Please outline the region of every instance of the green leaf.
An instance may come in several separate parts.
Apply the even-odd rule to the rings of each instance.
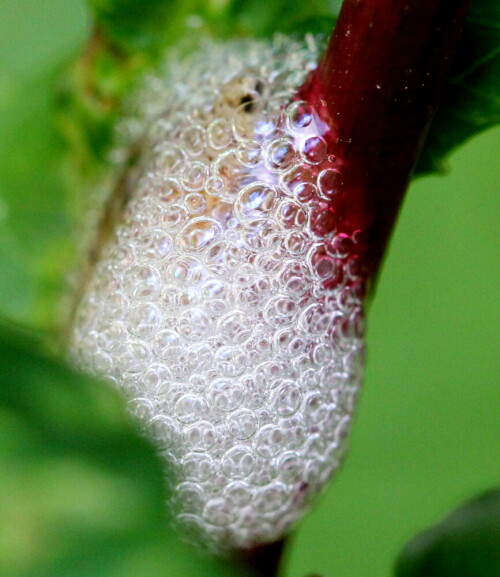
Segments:
[[[436,114],[419,160],[416,173],[444,172],[446,157],[457,147],[473,136],[495,125],[500,123],[500,3],[496,0],[472,0],[463,33],[441,104]]]
[[[163,41],[164,32],[169,14],[169,4],[163,0],[151,0],[147,2],[138,2],[134,0],[90,0],[90,4],[98,23],[103,29],[107,37],[123,47],[147,50]]]
[[[150,60],[140,56],[178,41],[183,35],[209,33],[225,37],[236,35],[268,36],[277,31],[299,34],[330,31],[340,8],[340,0],[283,1],[235,0],[191,0],[187,2],[161,0],[145,3],[138,0],[91,0],[99,28],[128,52],[127,58],[114,46],[92,40],[87,55],[67,77],[66,90],[59,102],[59,122],[68,141],[64,145],[55,126],[53,111],[54,75],[47,75],[43,79],[18,82],[0,74],[0,314],[22,323],[47,329],[57,326],[56,309],[64,289],[66,275],[74,261],[73,231],[75,214],[84,203],[74,207],[75,190],[85,188],[85,195],[103,175],[109,177],[107,160],[116,121],[120,114],[122,100]],[[417,168],[417,174],[442,171],[447,156],[468,138],[500,122],[500,40],[500,6],[496,0],[473,0],[464,33],[442,104],[432,125]],[[63,176],[63,159],[68,143],[70,160],[74,169],[71,194]],[[55,26],[54,34],[63,28]]]
[[[110,38],[121,46],[126,45],[129,50],[146,51],[152,46],[158,49],[174,43],[184,35],[206,33],[225,38],[239,36],[269,37],[276,32],[299,35],[310,33],[330,34],[341,7],[341,0],[312,0],[308,3],[301,0],[219,0],[180,2],[158,0],[145,4],[137,0],[91,0],[98,21]],[[500,122],[500,4],[495,0],[472,0],[464,31],[442,101],[432,124],[416,169],[416,175],[445,171],[447,156],[458,146],[474,135]],[[200,18],[195,32],[188,26],[190,14]]]
[[[2,522],[0,526],[0,565],[3,577],[190,577],[195,574],[210,577],[228,577],[245,574],[244,570],[200,554],[180,542],[166,523],[164,467],[159,461],[152,446],[140,434],[126,414],[121,396],[108,386],[75,372],[41,353],[37,341],[0,328],[0,507]]]
[[[198,9],[204,3],[199,0],[150,0],[146,2],[139,0],[88,0],[98,25],[102,30],[107,38],[126,52],[142,52],[156,54],[168,44],[173,43],[184,30],[187,17]]]
[[[70,253],[71,223],[67,210],[67,194],[62,173],[62,162],[64,147],[53,121],[52,98],[54,75],[49,75],[42,79],[18,81],[3,77],[0,87],[0,268],[0,315],[34,326],[54,326],[56,303],[60,297]]]
[[[500,3],[496,0],[472,0],[463,33],[441,104],[432,123],[421,154],[416,171],[417,175],[435,172],[444,172],[447,158],[451,152],[471,137],[495,125],[500,123]],[[226,5],[225,36],[240,34],[259,36],[270,36],[276,32],[303,34],[308,32],[330,34],[342,4],[341,0],[313,0],[309,2],[298,1],[272,0],[263,3],[259,0],[233,0]]]
[[[487,493],[467,503],[454,512],[437,525],[413,539],[402,552],[396,566],[396,577],[494,577],[500,575],[500,488]]]
[[[500,123],[500,3],[496,0],[472,0],[463,33],[441,103],[432,124],[421,154],[416,171],[417,175],[435,172],[445,172],[446,159],[452,151],[474,135]],[[303,34],[308,32],[330,34],[342,4],[341,0],[313,0],[309,2],[278,0],[270,0],[264,3],[259,0],[233,0],[227,4],[225,36],[240,34],[259,36],[270,36],[276,32]]]
[[[140,0],[89,0],[97,22],[109,39],[115,44],[128,51],[156,52],[160,48],[173,44],[183,34],[193,34],[193,28],[219,36],[230,37],[245,35],[261,37],[270,36],[276,32],[300,34],[307,33],[330,32],[341,5],[341,0],[313,0],[309,2],[298,0],[273,0],[266,2],[259,0],[155,0],[145,3]]]
[[[227,31],[226,36],[245,35],[263,37],[269,37],[275,33],[280,32],[290,34],[302,35],[306,33],[318,33],[329,34],[332,30],[341,5],[341,0],[311,0],[307,2],[300,0],[272,0],[268,2],[263,2],[259,0],[233,0],[227,3],[225,15]]]

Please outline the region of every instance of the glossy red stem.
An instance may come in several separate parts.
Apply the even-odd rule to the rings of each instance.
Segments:
[[[345,0],[322,64],[302,90],[300,96],[314,105],[330,128],[327,137],[330,153],[336,157],[341,177],[334,203],[338,231],[350,234],[357,230],[362,232],[360,251],[372,286],[377,273],[421,147],[441,94],[446,76],[465,18],[468,0]]]
[[[322,63],[296,96],[311,103],[328,127],[324,136],[328,144],[328,154],[335,157],[332,163],[340,171],[338,190],[331,202],[335,217],[337,231],[352,236],[357,230],[358,246],[356,252],[362,257],[368,279],[373,284],[427,130],[438,103],[448,69],[463,23],[468,2],[463,0],[345,0],[339,18]],[[260,576],[273,577],[278,573],[283,541],[247,552],[243,562]]]

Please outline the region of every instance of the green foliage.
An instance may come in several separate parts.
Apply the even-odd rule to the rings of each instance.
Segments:
[[[494,577],[500,575],[500,489],[487,493],[462,506],[434,527],[416,537],[406,546],[397,563],[396,577]]]
[[[244,576],[243,570],[198,554],[179,541],[166,524],[164,470],[151,445],[142,438],[125,413],[122,397],[104,384],[77,373],[43,355],[37,341],[0,328],[0,561],[2,577],[161,577],[189,577],[196,575],[219,577]]]
[[[67,192],[63,182],[62,167],[63,144],[55,126],[52,108],[52,94],[54,79],[53,75],[42,80],[38,79],[18,82],[5,78],[0,88],[0,309],[0,315],[16,320],[21,323],[49,328],[54,326],[54,315],[70,253],[70,223],[68,211]]]
[[[226,36],[243,35],[262,37],[269,37],[278,32],[290,34],[301,35],[308,33],[318,33],[329,34],[333,28],[342,2],[338,0],[313,0],[306,2],[299,0],[274,0],[270,2],[264,2],[257,0],[233,0],[226,3],[225,13],[219,16],[219,20],[224,22]]]
[[[247,36],[268,37],[277,32],[300,35],[310,32],[328,35],[332,30],[341,7],[341,0],[312,0],[308,2],[301,0],[205,0],[193,0],[185,2],[158,0],[145,4],[137,0],[91,0],[99,22],[112,40],[132,51],[158,49],[174,42],[184,34],[207,33],[222,37]],[[495,0],[472,0],[463,34],[442,102],[428,136],[416,170],[417,175],[444,171],[446,158],[455,148],[474,135],[500,122],[500,93],[499,89],[500,67],[500,4]],[[186,24],[191,13],[201,18],[198,31],[190,30]]]
[[[433,122],[417,167],[417,173],[443,172],[446,157],[460,145],[476,134],[500,123],[500,3],[496,0],[472,0],[470,5],[466,23],[440,107]]]
[[[146,2],[142,2],[135,0],[88,0],[94,13],[96,21],[111,42],[128,52],[140,51],[155,52],[168,42],[168,35],[183,18],[193,10],[193,1],[181,2],[177,0],[168,1],[162,0],[150,0]]]
[[[150,445],[140,437],[124,413],[122,400],[105,385],[77,374],[41,353],[35,341],[1,330],[0,345],[0,571],[4,577],[80,577],[243,576],[242,570],[199,556],[178,541],[166,525],[161,467]],[[329,32],[339,11],[340,1],[225,0],[151,0],[93,0],[92,5],[101,36],[90,59],[88,51],[61,83],[61,74],[19,81],[0,73],[0,316],[47,331],[56,325],[57,308],[73,256],[73,226],[79,207],[67,186],[79,187],[75,174],[87,187],[101,176],[124,94],[164,48],[185,36],[209,33],[220,36],[243,35],[268,36],[278,30],[286,33]],[[496,0],[472,0],[470,13],[448,86],[421,157],[418,174],[441,171],[447,155],[471,136],[500,122],[500,8]],[[409,546],[398,565],[398,577],[469,575],[463,570],[448,570],[455,557],[477,565],[471,575],[486,577],[489,565],[481,569],[482,559],[498,563],[491,545],[499,535],[492,530],[498,510],[498,494],[473,503]],[[429,406],[423,400],[419,410],[439,420],[439,402],[456,403],[456,382],[447,389],[441,386],[450,373],[439,352],[439,387],[426,376],[433,351],[424,346],[415,381],[430,385],[424,396],[438,395]],[[386,416],[371,417],[368,389],[363,400],[367,413],[358,423],[373,421],[364,441],[380,438],[389,442],[380,432],[401,408],[394,400],[403,378],[398,372],[392,389],[381,383],[388,401],[380,398],[374,409],[378,416],[388,406]],[[476,276],[483,255],[475,228],[466,226],[479,209],[474,198],[456,218],[454,227],[463,226],[471,256],[469,288],[492,283],[490,273]],[[387,332],[380,340],[395,342],[394,327],[407,312],[402,303],[418,303],[419,283],[430,282],[421,274],[403,296],[398,310],[392,293],[387,295]],[[481,298],[482,330],[475,333],[481,366],[488,367],[488,326],[495,326],[493,304]],[[356,478],[345,491],[346,517],[352,519],[355,504],[348,499],[367,484],[367,494],[373,495],[372,479],[366,482],[360,477],[370,474],[370,446]],[[466,378],[475,382],[467,408],[476,404],[477,414],[483,415],[492,399],[476,370]],[[450,232],[437,217],[432,226],[441,236],[429,242],[425,256],[426,274],[433,251],[444,255]],[[413,261],[391,284],[403,283],[421,247],[421,227],[414,231],[405,259]],[[444,304],[438,300],[429,308],[428,294],[419,335],[429,337],[429,310],[437,320]],[[469,320],[475,306],[459,310],[468,323],[461,325],[455,313],[442,321],[457,327],[456,334],[470,334]],[[375,456],[387,472],[377,478],[392,481],[390,466],[400,469],[400,455]],[[358,504],[360,523],[352,535],[354,555],[360,553],[357,538],[366,519],[365,505]],[[405,435],[418,437],[424,418],[411,407],[415,426]],[[464,296],[452,293],[457,280],[449,273],[450,288],[446,298],[458,304]],[[329,540],[332,521],[328,510],[321,539]],[[496,229],[490,224],[482,240],[496,241]],[[426,483],[426,474],[419,477],[405,495],[411,498],[418,484]],[[471,356],[472,342],[465,353],[451,360],[454,365]],[[67,142],[71,147],[72,177],[68,176]],[[376,543],[389,531],[381,520]],[[404,364],[414,364],[414,347]],[[432,283],[443,270],[431,270]],[[55,87],[59,95],[57,116],[54,97]],[[443,436],[443,455],[450,442]],[[436,334],[435,347],[444,342]],[[64,144],[56,125],[64,132]],[[468,452],[476,449],[471,439]],[[399,430],[391,436],[402,438]]]
[[[330,32],[340,9],[341,0],[313,0],[309,2],[298,0],[273,0],[269,2],[258,0],[153,0],[147,3],[136,0],[88,0],[97,21],[111,41],[127,52],[140,50],[153,53],[171,44],[183,34],[192,34],[201,31],[220,36],[239,36],[244,35],[264,37],[280,32],[296,34]],[[188,17],[195,15],[194,19]]]

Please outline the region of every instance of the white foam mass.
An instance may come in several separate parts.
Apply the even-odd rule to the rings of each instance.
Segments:
[[[275,540],[287,532],[339,467],[363,368],[363,311],[357,262],[350,249],[357,241],[336,232],[329,207],[334,203],[335,171],[330,167],[320,119],[306,103],[293,101],[295,93],[319,59],[314,42],[297,43],[280,37],[271,43],[245,41],[222,44],[209,43],[181,62],[169,62],[159,73],[144,80],[144,88],[134,100],[135,114],[123,124],[141,147],[140,159],[129,181],[130,197],[124,216],[96,264],[77,309],[72,331],[71,354],[78,365],[117,384],[129,398],[130,407],[142,422],[166,461],[174,496],[175,519],[190,535],[213,550],[225,552]]]

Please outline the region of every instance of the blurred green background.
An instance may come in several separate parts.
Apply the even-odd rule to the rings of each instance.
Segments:
[[[383,271],[369,318],[367,374],[345,465],[314,512],[307,517],[296,534],[289,550],[287,576],[300,577],[312,572],[334,577],[388,577],[399,550],[415,533],[433,523],[461,501],[500,482],[500,389],[498,385],[499,267],[498,219],[500,204],[500,129],[494,129],[470,142],[451,158],[449,176],[424,178],[414,183],[407,197]],[[71,54],[85,38],[89,27],[84,0],[0,0],[0,87],[12,78],[35,78]]]

